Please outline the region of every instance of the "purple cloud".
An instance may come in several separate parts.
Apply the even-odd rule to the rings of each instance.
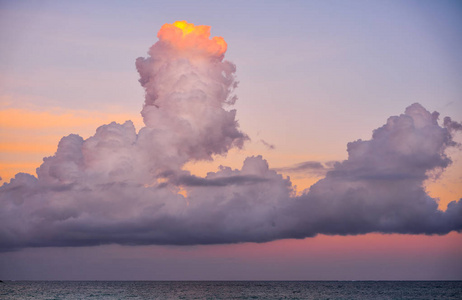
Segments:
[[[446,117],[442,128],[438,123],[438,113],[430,113],[418,103],[410,105],[402,115],[390,117],[385,125],[375,130],[371,140],[358,140],[348,144],[348,160],[326,166],[318,162],[306,162],[287,169],[271,169],[261,156],[248,157],[239,171],[225,166],[203,178],[195,176],[182,169],[186,162],[212,159],[213,155],[224,155],[233,147],[241,147],[248,138],[239,128],[234,109],[227,110],[237,101],[232,91],[236,86],[234,64],[203,51],[183,56],[161,41],[150,48],[149,58],[138,58],[136,64],[146,96],[142,114],[146,126],[137,131],[130,120],[122,124],[112,123],[99,127],[94,135],[86,140],[74,134],[62,138],[54,155],[46,158],[37,171],[37,176],[21,173],[0,188],[0,250],[7,251],[28,247],[65,246],[86,246],[116,243],[127,245],[166,244],[184,245],[271,241],[276,239],[312,237],[318,234],[349,235],[371,233],[443,234],[462,230],[462,200],[451,202],[445,212],[438,210],[437,200],[426,194],[423,184],[431,172],[444,170],[451,162],[444,150],[456,145],[452,137],[462,126]],[[289,180],[277,172],[277,171],[317,171],[327,175],[298,197]]]

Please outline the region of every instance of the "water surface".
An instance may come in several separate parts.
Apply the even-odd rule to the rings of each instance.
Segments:
[[[0,299],[112,299],[268,299],[462,299],[462,281],[7,281],[0,284]]]

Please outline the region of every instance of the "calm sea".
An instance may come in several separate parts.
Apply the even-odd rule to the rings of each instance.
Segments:
[[[11,281],[0,283],[0,299],[156,299],[462,299],[462,281],[358,281],[354,282],[340,281],[331,282],[323,281],[221,281],[135,281],[131,282],[113,281]]]

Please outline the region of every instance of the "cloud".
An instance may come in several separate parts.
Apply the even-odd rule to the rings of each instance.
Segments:
[[[164,25],[158,33],[159,41],[151,47],[148,53],[150,57],[136,59],[136,67],[141,77],[139,81],[146,91],[145,103],[141,112],[146,127],[140,131],[147,143],[154,140],[160,143],[177,157],[183,157],[183,163],[189,160],[211,160],[213,154],[225,154],[232,147],[242,147],[244,142],[248,137],[239,130],[239,126],[236,120],[236,110],[226,110],[225,108],[233,105],[237,98],[232,92],[237,85],[235,78],[236,68],[234,64],[223,59],[223,54],[226,49],[226,44],[222,38],[210,38],[210,26],[197,26],[181,21]]]
[[[184,175],[186,176],[181,176],[176,180],[172,181],[177,185],[182,186],[217,186],[240,185],[244,185],[253,184],[264,181],[267,179],[256,176],[247,176],[239,175],[217,178],[213,178],[211,179],[207,178],[203,178],[192,175]]]
[[[260,142],[266,147],[270,150],[274,150],[276,148],[275,145],[269,143],[262,139],[260,139]]]
[[[325,178],[313,185],[308,192],[299,197],[296,211],[304,211],[308,213],[306,221],[298,226],[314,233],[335,234],[358,234],[371,232],[425,234],[443,234],[453,230],[461,231],[462,225],[462,205],[461,201],[451,203],[445,212],[438,210],[437,200],[430,197],[425,191],[423,183],[432,171],[445,169],[452,161],[444,154],[447,147],[455,145],[451,133],[447,128],[439,126],[437,120],[438,114],[428,112],[419,104],[415,103],[407,108],[403,115],[390,117],[385,125],[375,130],[372,139],[367,141],[359,140],[348,144],[348,160],[335,165],[334,169],[328,172]]]
[[[462,130],[462,124],[452,120],[450,117],[445,117],[444,120],[444,127],[448,128],[448,130],[453,131],[458,131]]]
[[[321,176],[325,175],[328,171],[332,169],[337,162],[333,161],[328,161],[330,162],[323,163],[316,161],[305,161],[292,166],[278,168],[274,168],[275,171],[285,173],[302,173],[315,175],[317,176]]]
[[[120,124],[114,122],[100,127],[88,140],[74,134],[62,138],[54,155],[46,158],[37,170],[37,176],[20,173],[0,188],[0,250],[7,251],[29,247],[62,246],[87,246],[116,243],[127,245],[163,244],[184,245],[271,241],[277,239],[310,237],[321,233],[334,235],[361,234],[372,232],[421,234],[441,234],[462,230],[462,200],[451,202],[445,212],[438,210],[437,199],[432,198],[424,191],[423,184],[431,172],[444,170],[451,162],[444,150],[456,145],[453,139],[458,123],[445,119],[443,127],[438,124],[438,114],[429,112],[419,104],[410,105],[402,115],[390,117],[385,125],[375,130],[371,140],[348,143],[348,159],[334,164],[307,162],[292,167],[291,171],[322,170],[327,175],[298,197],[289,178],[279,174],[282,169],[270,169],[266,160],[259,156],[248,157],[240,170],[223,166],[203,178],[192,175],[182,168],[186,162],[212,159],[213,155],[225,154],[233,147],[241,147],[248,138],[240,129],[235,117],[237,112],[230,108],[237,99],[232,94],[236,84],[233,64],[224,60],[223,43],[216,39],[209,39],[209,29],[181,23],[177,29],[167,25],[168,34],[159,33],[160,40],[150,48],[148,58],[138,58],[136,64],[146,96],[142,114],[146,126],[137,131],[131,121]]]

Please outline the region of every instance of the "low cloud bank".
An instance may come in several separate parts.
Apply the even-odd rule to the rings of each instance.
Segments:
[[[210,38],[210,28],[204,25],[196,32],[194,26],[174,23],[158,32],[159,41],[150,48],[148,58],[138,58],[136,64],[146,96],[142,114],[146,126],[137,133],[131,121],[103,125],[97,129],[95,135],[85,140],[76,134],[61,138],[55,155],[45,158],[36,175],[21,173],[0,188],[0,251],[8,251],[29,247],[64,246],[87,246],[115,243],[127,245],[164,244],[184,245],[271,241],[276,239],[313,237],[318,234],[350,235],[374,232],[418,234],[442,234],[462,230],[462,200],[451,202],[445,212],[438,210],[437,199],[431,198],[425,191],[423,183],[433,172],[442,172],[451,162],[444,150],[455,145],[453,135],[462,129],[462,125],[446,117],[440,127],[437,112],[431,113],[419,104],[411,104],[402,115],[390,117],[384,125],[374,131],[371,140],[358,140],[348,144],[348,160],[325,165],[318,162],[306,162],[290,168],[271,169],[261,156],[248,157],[239,171],[225,166],[203,178],[192,175],[182,168],[188,161],[209,160],[215,155],[224,155],[233,147],[241,147],[248,138],[240,129],[232,106],[236,100],[233,91],[236,86],[234,65],[224,59],[226,44],[222,38]],[[306,172],[321,172],[326,176],[298,197],[289,180],[277,172]]]

